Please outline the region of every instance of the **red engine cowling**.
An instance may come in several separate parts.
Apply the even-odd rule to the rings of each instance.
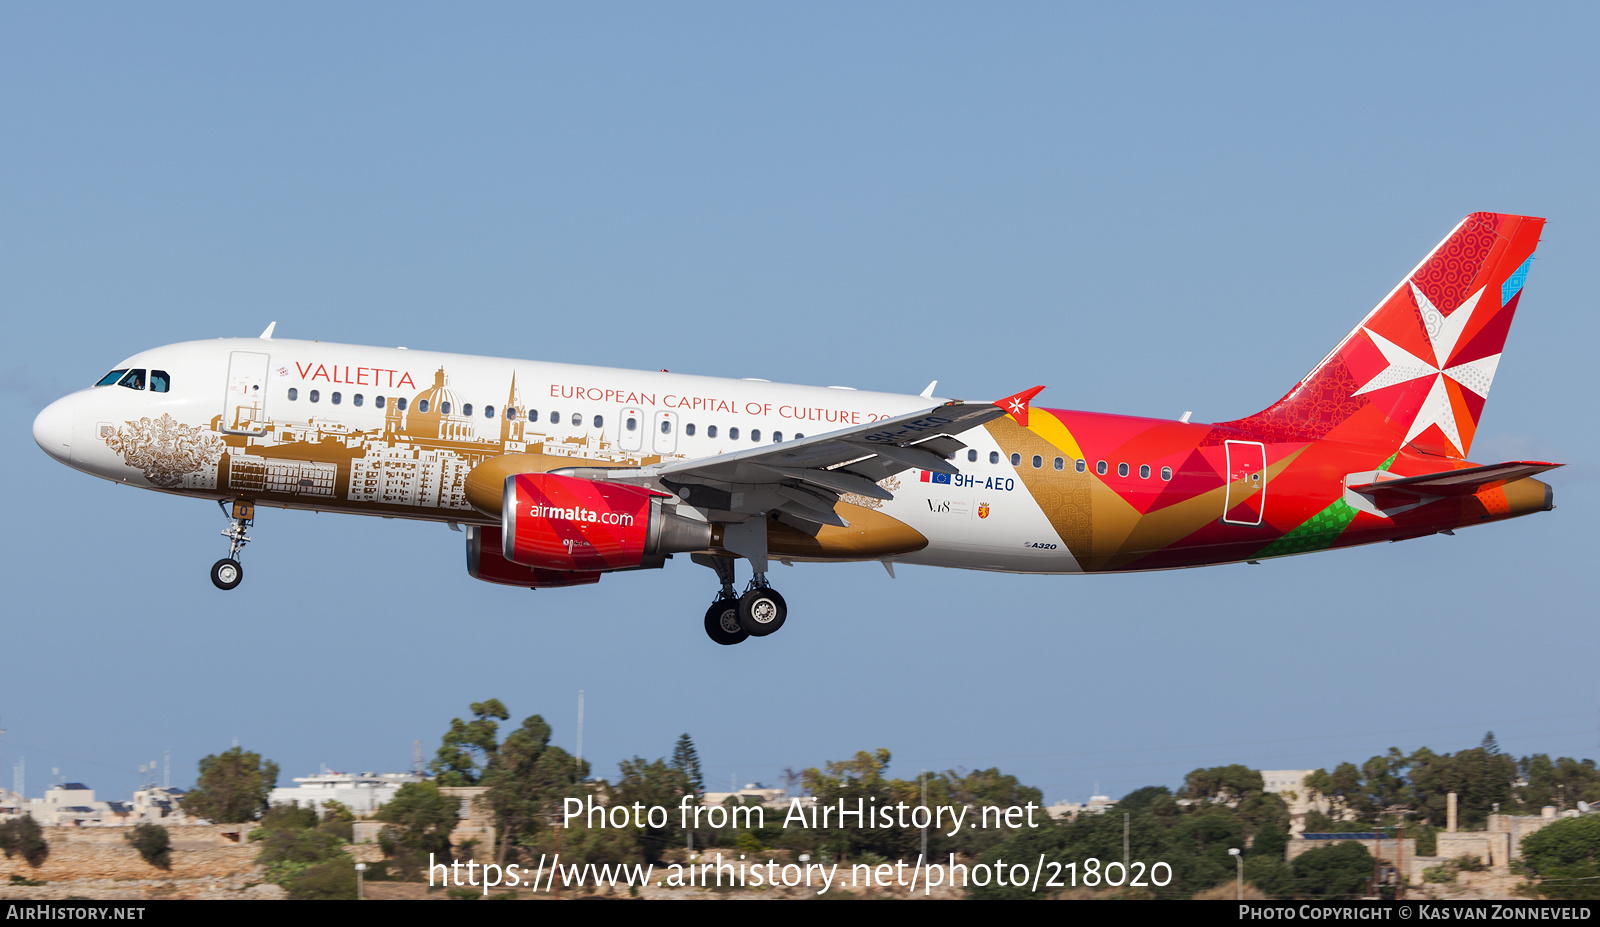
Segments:
[[[673,496],[641,487],[545,473],[529,473],[506,478],[502,514],[502,554],[506,560],[532,567],[572,571],[602,571],[637,568],[643,565],[659,566],[667,553],[707,549],[711,543],[711,525],[676,514],[663,504]]]
[[[536,568],[508,561],[502,555],[501,529],[497,527],[466,526],[468,574],[477,579],[498,584],[532,588],[548,588],[598,583],[601,574],[596,571],[568,571]]]

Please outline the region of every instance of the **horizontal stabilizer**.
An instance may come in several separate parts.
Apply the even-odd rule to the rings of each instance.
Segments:
[[[1471,495],[1559,467],[1564,464],[1529,461],[1515,461],[1410,477],[1405,477],[1347,486],[1350,491],[1367,494],[1378,492],[1401,492],[1419,495],[1446,496]]]

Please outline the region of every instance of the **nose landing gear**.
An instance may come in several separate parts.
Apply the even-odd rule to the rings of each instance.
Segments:
[[[224,501],[218,499],[218,505],[229,519],[229,525],[220,533],[230,541],[229,556],[213,564],[210,573],[212,583],[219,589],[226,591],[234,589],[242,582],[243,570],[238,558],[241,550],[249,542],[248,529],[253,525],[254,509],[253,501],[234,500],[231,513]]]

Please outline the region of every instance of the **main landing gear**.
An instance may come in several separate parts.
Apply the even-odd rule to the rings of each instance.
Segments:
[[[740,643],[750,637],[763,637],[776,631],[785,623],[787,610],[784,598],[767,584],[764,571],[756,573],[743,595],[734,595],[734,567],[732,558],[695,554],[691,559],[695,562],[713,569],[721,583],[721,589],[705,615],[704,625],[707,635],[718,644],[729,645]]]
[[[241,550],[250,540],[247,531],[253,525],[254,507],[252,502],[237,500],[233,503],[231,515],[225,502],[218,500],[218,505],[229,519],[229,525],[220,533],[230,541],[229,556],[213,564],[210,573],[212,582],[217,588],[225,591],[234,589],[242,582],[243,570],[238,558]]]

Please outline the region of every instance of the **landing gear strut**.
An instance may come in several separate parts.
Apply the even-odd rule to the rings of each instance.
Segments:
[[[742,596],[734,594],[734,559],[729,557],[694,554],[691,558],[694,562],[714,570],[717,574],[721,587],[715,600],[706,612],[704,625],[707,635],[718,644],[729,645],[740,643],[749,637],[763,637],[781,628],[786,618],[786,605],[782,597],[767,585],[765,571],[757,572]]]
[[[254,511],[253,501],[234,500],[231,513],[224,501],[218,499],[218,505],[229,519],[229,525],[220,533],[230,541],[228,557],[218,561],[211,567],[211,580],[217,588],[226,591],[237,587],[242,580],[243,570],[238,558],[241,550],[249,542],[248,529],[253,525]]]

